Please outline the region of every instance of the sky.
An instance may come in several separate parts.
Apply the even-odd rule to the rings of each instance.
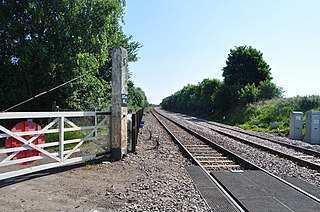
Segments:
[[[136,87],[140,87],[146,94],[149,103],[158,104],[166,97],[181,89],[188,84],[197,84],[206,78],[223,80],[222,73],[222,68],[226,66],[227,57],[230,50],[242,45],[251,46],[262,52],[264,60],[269,64],[274,83],[283,88],[285,97],[312,95],[320,95],[320,0],[187,0],[127,0],[125,10],[124,24],[123,28],[126,34],[133,36],[132,40],[140,42],[143,46],[139,51],[140,60],[134,63],[129,63],[129,69],[132,74],[132,79]]]

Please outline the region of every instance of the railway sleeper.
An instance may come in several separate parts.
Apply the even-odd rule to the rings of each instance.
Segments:
[[[219,165],[203,165],[203,166],[205,169],[209,169],[213,168],[211,169],[218,168],[240,168],[240,165],[230,164],[221,164]]]
[[[298,155],[295,157],[302,158],[306,158],[306,159],[310,158],[310,159],[314,158],[314,156],[308,155]]]
[[[222,157],[224,156],[220,156],[222,155],[217,153],[218,154],[211,154],[213,153],[209,154],[197,153],[193,153],[193,156],[198,158],[198,157],[202,158],[200,157]]]
[[[208,147],[208,145],[200,144],[198,145],[183,145],[186,147]]]
[[[201,160],[201,159],[205,160],[206,159],[229,159],[227,157],[223,156],[198,156],[197,159]]]
[[[199,162],[204,163],[235,163],[233,161],[229,160],[211,160],[203,161],[199,160]]]
[[[192,150],[188,150],[193,153],[193,155],[197,156],[195,155],[203,156],[220,156],[223,154],[216,152],[211,151],[205,152],[202,151],[198,152],[200,151],[192,152]]]
[[[209,147],[204,148],[204,147],[200,148],[188,148],[189,151],[209,151],[213,149]]]

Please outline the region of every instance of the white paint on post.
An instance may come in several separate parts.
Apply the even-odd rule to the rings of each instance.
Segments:
[[[128,76],[127,65],[127,52],[124,48],[120,47],[115,47],[113,51],[112,64],[112,95],[111,124],[111,155],[114,159],[118,160],[122,159],[123,155],[127,154],[127,103],[128,91],[127,80]]]
[[[98,123],[98,119],[96,114],[94,117],[94,124],[96,127]],[[98,131],[97,129],[94,133],[94,137],[97,137],[98,135]],[[95,111],[97,111],[96,108]],[[100,105],[100,104],[99,103],[99,105]]]
[[[60,161],[63,162],[64,160],[64,117],[62,117],[64,116],[60,117],[59,128],[59,153]]]

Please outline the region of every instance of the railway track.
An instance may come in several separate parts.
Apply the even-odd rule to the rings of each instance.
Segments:
[[[153,112],[152,113],[159,122],[166,130],[170,135],[179,145],[182,150],[192,159],[194,163],[198,165],[215,184],[219,189],[224,197],[231,203],[232,207],[230,208],[226,207],[226,211],[247,211],[237,200],[229,194],[219,182],[210,175],[210,171],[222,171],[229,170],[232,172],[238,172],[250,169],[254,170],[259,169],[249,162],[234,154],[222,147],[214,144],[207,139],[197,133],[182,126],[177,123],[172,122],[165,118],[161,118]]]
[[[217,123],[204,120],[203,121],[210,125],[216,126],[220,128],[227,129],[247,135],[255,137],[261,139],[269,141],[273,143],[279,144],[279,145],[294,149],[295,150],[300,151],[307,154],[317,156],[315,157],[320,157],[320,152],[312,149],[309,149],[305,147],[299,146],[284,142],[279,141],[271,138],[246,131],[239,129],[233,128],[229,126]]]
[[[179,145],[183,148],[184,151],[191,155],[193,160],[198,164],[202,166],[209,171],[219,171],[226,170],[237,171],[247,169],[257,170],[258,168],[254,165],[248,161],[242,158],[223,147],[219,145],[214,143],[208,139],[194,131],[191,130],[183,126],[178,123],[170,121],[167,119],[161,119],[153,113],[155,116],[162,124],[164,126],[172,133],[172,137],[179,141]]]
[[[237,173],[249,170],[259,170],[269,175],[287,185],[297,191],[301,193],[319,204],[320,202],[319,195],[318,197],[290,183],[285,180],[280,178],[244,159],[212,141],[204,136],[198,133],[167,117],[163,114],[156,112],[158,115],[153,112],[155,116],[171,135],[177,141],[185,153],[186,152],[193,161],[209,174],[215,173],[228,170],[228,171]],[[235,199],[231,201],[239,204],[238,200]],[[240,209],[245,211],[247,209]],[[190,135],[186,135],[187,132]],[[225,187],[222,184],[221,187]],[[182,128],[184,132],[180,129]],[[241,208],[241,203],[239,207]],[[227,191],[224,192],[228,193]]]
[[[301,166],[302,166],[319,171],[320,169],[320,152],[310,149],[278,141],[273,139],[236,129],[224,126],[220,124],[216,124],[211,122],[207,122],[203,120],[204,121],[198,121],[193,123],[211,130],[246,144],[260,149],[279,156],[290,160],[296,163]]]

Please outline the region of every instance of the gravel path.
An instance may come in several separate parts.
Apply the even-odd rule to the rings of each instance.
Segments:
[[[195,187],[190,177],[184,168],[192,163],[183,157],[177,147],[168,136],[151,114],[147,112],[145,115],[145,127],[139,137],[137,149],[137,154],[130,154],[121,161],[116,162],[90,163],[58,171],[32,175],[29,177],[23,177],[18,179],[14,182],[0,182],[0,211],[120,211],[210,211],[205,202],[201,197]]]

